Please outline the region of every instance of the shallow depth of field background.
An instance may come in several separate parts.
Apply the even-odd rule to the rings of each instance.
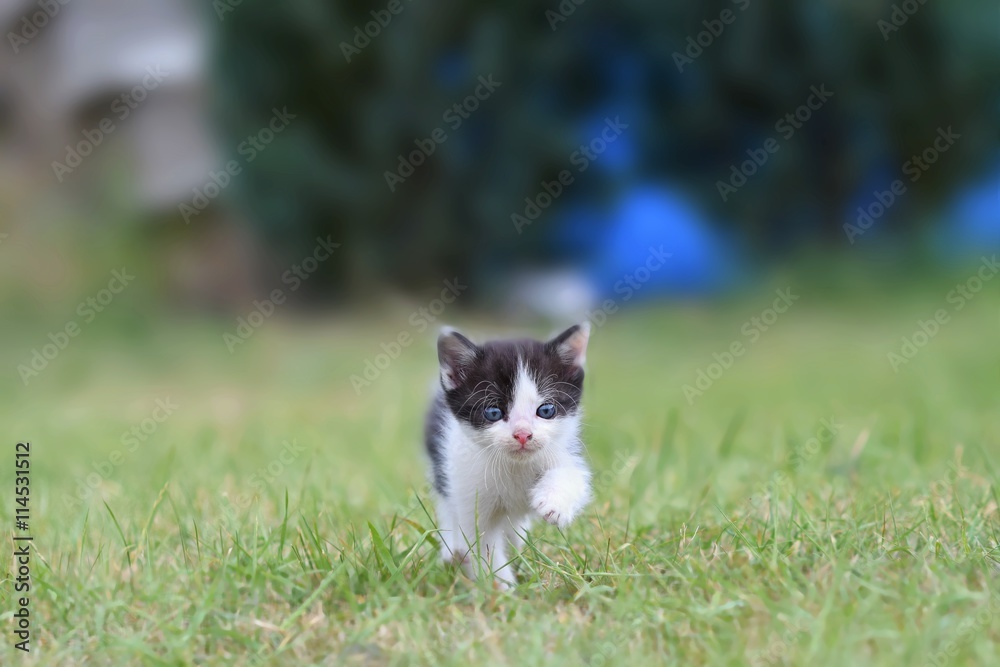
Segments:
[[[1,664],[614,664],[665,659],[671,664],[993,664],[1000,635],[997,468],[1000,464],[1000,117],[1000,10],[992,3],[718,1],[705,3],[397,3],[72,0],[60,3],[8,2],[0,10],[0,417],[5,484],[16,440],[32,441],[33,654],[22,657],[4,637]],[[445,322],[473,335],[548,334],[583,317],[592,322],[583,434],[595,472],[595,503],[566,534],[541,526],[519,564],[522,586],[502,596],[438,564],[420,441],[423,411],[437,371],[433,338]],[[12,580],[4,574],[0,624],[11,619]],[[3,531],[12,524],[12,493],[0,490]]]

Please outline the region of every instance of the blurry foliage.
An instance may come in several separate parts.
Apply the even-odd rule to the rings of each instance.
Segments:
[[[433,265],[435,275],[490,276],[517,258],[551,259],[552,237],[539,228],[555,224],[554,209],[568,204],[599,205],[637,182],[657,180],[677,184],[695,193],[707,212],[742,231],[758,252],[779,253],[806,242],[844,243],[841,227],[862,199],[888,186],[908,158],[931,145],[939,126],[952,126],[963,138],[893,213],[898,229],[920,224],[912,213],[973,175],[997,151],[998,7],[988,0],[924,4],[886,39],[877,22],[889,20],[896,2],[861,0],[717,0],[713,2],[585,2],[553,30],[547,10],[558,11],[558,2],[402,2],[403,10],[348,63],[342,49],[386,2],[242,2],[219,23],[220,125],[231,148],[266,124],[276,106],[299,116],[281,138],[249,165],[233,191],[264,237],[290,255],[308,251],[316,236],[329,234],[352,250],[323,269],[348,290],[384,277],[398,284],[416,285]],[[566,195],[524,234],[516,235],[509,217],[540,190],[540,181],[553,179],[606,115],[628,121],[631,148],[624,160],[582,173]],[[778,137],[783,148],[725,205],[715,184],[769,137]],[[439,126],[449,138],[391,194],[383,174]],[[810,87],[825,84],[835,96],[788,142],[775,133],[774,123],[806,101]],[[456,132],[442,122],[442,114],[474,90],[478,76],[492,74],[503,84]],[[680,73],[674,56],[726,8],[737,18]]]

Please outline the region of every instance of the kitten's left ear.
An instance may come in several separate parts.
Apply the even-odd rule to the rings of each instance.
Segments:
[[[586,351],[591,328],[589,320],[572,326],[551,340],[547,345],[561,356],[566,362],[580,367],[584,366],[586,358]]]

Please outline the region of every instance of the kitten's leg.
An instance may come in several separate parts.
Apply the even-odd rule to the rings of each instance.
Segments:
[[[462,562],[467,549],[456,524],[453,508],[446,498],[438,498],[437,506],[438,534],[441,544],[441,560],[447,563]]]
[[[462,528],[460,532],[463,546],[458,548],[465,557],[462,562],[466,572],[473,580],[478,579],[480,575],[489,576],[492,572],[496,587],[504,591],[517,581],[512,567],[508,564],[507,539],[503,524],[498,521],[491,521],[487,528],[481,529],[477,542],[475,532],[475,516],[463,516],[458,523]]]
[[[498,525],[484,535],[483,542],[484,555],[489,568],[493,573],[495,586],[500,590],[506,590],[516,584],[516,576],[511,563],[507,563],[509,559],[507,545],[508,540],[503,525]]]
[[[544,473],[532,491],[531,506],[545,521],[564,529],[582,510],[591,499],[590,480],[591,474],[582,460],[573,460],[563,465],[550,469]]]

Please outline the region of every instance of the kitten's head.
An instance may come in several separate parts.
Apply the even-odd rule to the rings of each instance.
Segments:
[[[478,345],[454,330],[444,329],[438,339],[441,384],[449,408],[465,429],[480,446],[497,448],[518,458],[527,458],[537,452],[574,443],[577,435],[584,372],[583,368],[590,329],[589,322],[573,326],[547,342],[531,340],[493,341]]]

